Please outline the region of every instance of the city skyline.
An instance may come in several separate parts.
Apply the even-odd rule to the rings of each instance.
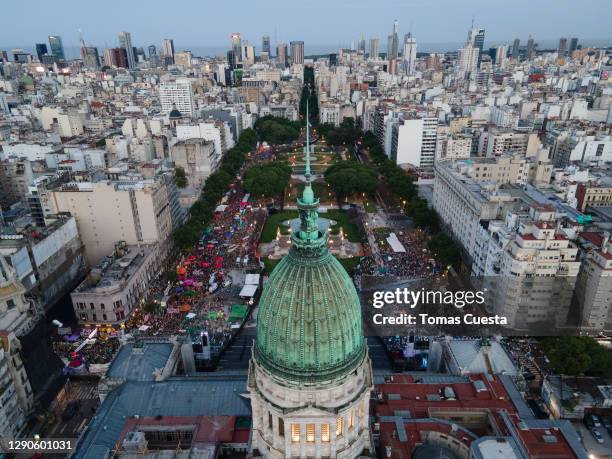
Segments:
[[[487,30],[486,45],[509,43],[517,37],[526,40],[530,36],[541,42],[552,42],[562,37],[579,37],[584,44],[591,42],[599,46],[609,44],[611,39],[606,36],[606,17],[612,16],[612,4],[603,0],[592,0],[578,4],[566,1],[556,2],[546,0],[533,7],[527,0],[519,0],[508,10],[481,0],[468,0],[457,4],[448,0],[412,1],[383,0],[372,13],[364,14],[365,3],[351,4],[351,9],[343,1],[331,4],[309,3],[308,8],[298,5],[284,10],[278,0],[269,0],[260,8],[268,16],[226,17],[220,14],[210,23],[204,22],[210,14],[210,6],[205,8],[191,1],[182,1],[172,10],[165,9],[164,14],[147,17],[146,26],[135,20],[141,12],[137,4],[120,4],[115,0],[110,0],[105,8],[97,11],[95,21],[85,6],[76,3],[60,14],[50,5],[37,1],[25,5],[14,3],[4,6],[5,17],[24,17],[33,6],[40,14],[24,23],[20,21],[9,21],[0,32],[0,47],[31,47],[50,34],[61,35],[67,49],[79,45],[80,30],[87,44],[103,48],[117,46],[117,32],[124,30],[132,34],[134,45],[141,47],[161,43],[162,39],[171,36],[179,49],[197,47],[214,49],[227,46],[232,32],[238,31],[261,52],[261,35],[269,35],[272,43],[304,40],[307,54],[310,47],[346,47],[362,33],[367,37],[381,39],[381,51],[386,49],[386,37],[391,32],[394,20],[398,20],[400,35],[411,32],[418,42],[428,45],[447,45],[453,47],[465,41],[465,31],[472,23]],[[147,11],[154,11],[163,3],[154,0]],[[112,14],[120,6],[124,14],[120,16]],[[316,29],[309,26],[314,20],[320,25]],[[439,8],[443,8],[447,14],[439,16]],[[291,19],[299,16],[301,20],[294,24]],[[193,10],[192,14],[184,15],[185,10]],[[246,6],[239,0],[237,6]],[[321,16],[321,7],[327,12]],[[542,19],[544,10],[547,20]],[[523,4],[531,9],[521,8]]]

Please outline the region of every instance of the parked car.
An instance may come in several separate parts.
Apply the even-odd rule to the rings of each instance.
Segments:
[[[596,429],[592,429],[591,432],[597,443],[603,444],[604,443],[604,439],[602,434]]]
[[[598,416],[594,414],[590,416],[591,417],[594,427],[601,427],[601,422]]]

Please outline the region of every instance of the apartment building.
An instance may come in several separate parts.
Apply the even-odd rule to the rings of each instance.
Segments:
[[[172,230],[181,224],[181,214],[178,202],[178,192],[171,172],[162,173],[151,179],[143,179],[141,174],[128,173],[125,169],[114,168],[106,170],[106,177],[100,174],[96,174],[83,181],[63,184],[50,192],[50,203],[56,213],[67,212],[75,217],[80,236],[84,246],[85,259],[90,266],[95,265],[104,257],[114,250],[116,242],[123,241],[130,245],[160,243],[162,249],[160,253],[165,254],[170,246]]]
[[[31,226],[19,231],[6,229],[0,236],[0,253],[11,265],[19,282],[25,287],[27,294],[35,299],[43,309],[48,309],[54,305],[60,297],[74,287],[84,274],[86,268],[83,255],[83,246],[80,239],[75,218],[67,215],[57,215],[49,219],[45,227]]]
[[[576,189],[577,209],[582,212],[586,211],[587,207],[612,206],[612,185],[608,185],[588,183],[581,183],[577,185]]]
[[[139,305],[141,300],[147,291],[148,283],[156,277],[161,265],[160,244],[146,245],[129,245],[122,241],[117,243],[112,254],[102,259],[100,263],[93,268],[86,279],[70,294],[75,314],[81,324],[116,324],[124,321],[135,307]]]
[[[558,223],[560,217],[554,207],[544,204],[532,204],[526,214],[520,212],[508,212],[504,224],[484,226],[478,237],[472,269],[473,275],[482,276],[483,282],[482,288],[486,288],[489,293],[485,307],[491,313],[507,317],[509,326],[516,330],[535,331],[537,326],[543,326],[551,332],[555,329],[559,330],[570,325],[568,318],[577,276],[580,268],[579,248],[567,238]]]
[[[171,158],[176,167],[182,168],[185,172],[189,186],[193,187],[197,189],[201,189],[207,177],[217,169],[220,163],[221,155],[217,153],[214,142],[198,138],[192,138],[186,140],[180,141],[174,144],[171,149]]]
[[[612,331],[612,247],[607,233],[602,239],[599,247],[589,252],[584,259],[576,284],[576,295],[578,310],[580,314],[580,326],[582,330],[597,333],[601,331],[608,332]]]
[[[441,221],[450,231],[462,246],[469,257],[473,255],[477,235],[479,231],[481,221],[496,220],[501,213],[503,209],[513,206],[514,198],[510,194],[490,183],[479,183],[468,176],[460,164],[455,164],[450,161],[441,161],[435,163],[435,172],[433,202],[433,207],[440,217]]]
[[[191,83],[188,79],[177,79],[176,81],[162,82],[159,86],[159,94],[162,111],[165,114],[169,114],[173,109],[177,109],[182,115],[194,116],[196,112],[196,108]]]
[[[524,156],[527,152],[527,148],[530,136],[526,133],[522,133],[511,131],[508,132],[495,129],[491,129],[479,137],[479,152],[480,156],[491,157],[499,156],[503,154],[518,154]]]
[[[437,133],[438,119],[434,117],[422,117],[400,116],[398,121],[392,124],[391,133],[391,147],[390,158],[399,165],[404,164],[408,164],[426,171],[433,171],[437,142]]]

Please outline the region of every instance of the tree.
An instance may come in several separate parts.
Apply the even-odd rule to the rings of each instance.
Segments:
[[[273,197],[282,193],[289,182],[291,175],[291,169],[288,165],[281,163],[268,163],[268,164],[252,166],[245,173],[243,182],[245,189],[255,196]]]
[[[294,141],[299,137],[301,127],[299,122],[295,122],[281,118],[277,118],[270,116],[266,116],[257,120],[255,124],[255,130],[262,141],[265,141],[271,144],[282,144]]]
[[[543,349],[551,364],[558,374],[573,376],[585,375],[600,376],[608,376],[612,371],[612,353],[591,337],[575,336],[563,336],[561,337],[552,337],[544,338],[541,342]]]
[[[459,250],[454,240],[444,232],[439,232],[431,238],[431,239],[428,243],[428,247],[432,250],[440,262],[445,265],[458,265],[461,259]]]
[[[366,193],[370,194],[376,192],[378,185],[378,176],[375,171],[362,164],[352,161],[344,161],[333,165],[328,168],[325,173],[325,179],[332,188],[339,199],[350,196],[356,193]]]
[[[413,222],[417,227],[425,229],[432,229],[437,227],[438,221],[438,217],[434,210],[430,209],[426,200],[421,198],[416,197],[410,200],[406,209],[406,214],[412,218]]]
[[[188,184],[185,172],[183,168],[181,167],[176,167],[175,170],[175,182],[178,188],[185,188]]]

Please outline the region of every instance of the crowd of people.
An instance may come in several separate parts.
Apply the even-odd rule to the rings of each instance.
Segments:
[[[227,321],[229,308],[220,301],[222,297],[221,292],[232,285],[230,270],[236,268],[242,269],[259,268],[256,251],[259,234],[265,219],[265,210],[251,200],[239,187],[238,183],[234,183],[222,200],[215,213],[214,221],[205,231],[196,247],[181,256],[175,267],[175,279],[160,278],[156,287],[150,291],[157,296],[147,299],[162,306],[154,313],[147,313],[142,310],[131,315],[126,324],[126,332],[148,335],[165,335],[178,332],[183,332],[196,327],[207,333],[212,344],[227,340],[230,325]]]
[[[395,235],[404,248],[406,252],[395,252],[387,240],[391,232],[388,228],[379,228],[374,230],[375,241],[384,263],[382,273],[393,275],[404,278],[426,278],[434,276],[442,272],[442,267],[436,262],[432,253],[427,247],[427,242],[428,238],[426,232],[420,229],[411,229],[403,231],[396,231]]]
[[[266,216],[265,206],[256,200],[251,200],[236,180],[225,195],[215,213],[213,222],[204,232],[198,244],[189,251],[182,254],[172,269],[172,274],[164,273],[149,285],[147,297],[142,305],[134,309],[119,332],[129,334],[135,337],[162,337],[174,334],[191,332],[196,328],[207,335],[211,346],[221,349],[231,336],[231,326],[228,322],[229,306],[237,301],[237,288],[232,288],[230,273],[231,269],[260,269],[256,251],[259,235]],[[112,336],[93,339],[79,350],[78,358],[88,363],[109,363],[119,348],[119,341],[114,331]],[[82,334],[71,341],[59,335],[54,344],[57,354],[69,361],[77,359],[72,353],[87,337]]]

